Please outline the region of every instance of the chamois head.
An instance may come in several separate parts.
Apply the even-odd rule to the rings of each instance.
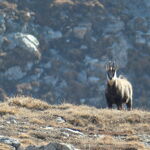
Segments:
[[[113,62],[111,61],[110,60],[106,66],[107,79],[110,80],[117,78],[116,77],[117,66],[113,60]]]

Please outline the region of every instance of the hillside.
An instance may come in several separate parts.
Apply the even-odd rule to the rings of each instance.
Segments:
[[[14,97],[16,98],[11,98],[6,102],[0,104],[0,144],[0,150],[24,150],[22,149],[30,150],[47,150],[40,148],[36,147],[39,146],[46,145],[50,143],[64,143],[68,145],[71,144],[72,148],[65,149],[70,150],[80,149],[85,150],[146,150],[150,149],[150,132],[149,128],[150,124],[150,112],[142,110],[124,111],[113,110],[103,109],[97,109],[93,107],[89,107],[84,105],[79,106],[70,104],[54,105],[50,105],[40,100],[29,97]],[[57,150],[62,150],[64,148],[57,147]]]
[[[146,0],[60,0],[0,0],[0,100],[3,101],[9,97],[20,95],[32,96],[43,100],[51,104],[62,104],[66,99],[68,103],[79,104],[83,104],[106,108],[106,103],[104,99],[104,91],[106,80],[105,64],[110,60],[115,60],[119,66],[119,70],[118,75],[121,74],[127,77],[133,85],[134,91],[134,107],[144,109],[150,109],[150,103],[149,99],[150,95],[150,69],[150,39],[150,2]]]

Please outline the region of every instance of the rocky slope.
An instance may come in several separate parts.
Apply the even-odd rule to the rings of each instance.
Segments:
[[[54,105],[50,105],[40,100],[29,97],[14,97],[16,98],[11,98],[6,102],[0,104],[0,147],[1,150],[68,150],[109,150],[146,150],[150,149],[150,132],[149,128],[150,120],[150,112],[146,111],[139,110],[127,111],[123,111],[103,109],[97,109],[94,107],[90,107],[83,105],[78,106],[70,104]]]
[[[99,107],[106,107],[104,96],[104,91],[106,79],[105,74],[105,63],[111,59],[116,60],[120,67],[120,72],[129,78],[133,85],[134,89],[134,107],[150,108],[150,102],[149,100],[150,94],[149,90],[150,86],[150,29],[150,3],[146,0],[112,0],[47,0],[43,1],[39,0],[1,0],[0,3],[0,89],[0,94],[1,100],[7,99],[7,96],[22,95],[32,95],[33,97],[40,98],[52,104],[59,104],[65,101],[77,104],[87,104]]]

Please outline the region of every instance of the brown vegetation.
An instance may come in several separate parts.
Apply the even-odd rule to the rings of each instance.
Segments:
[[[10,104],[15,105],[22,107],[28,108],[29,109],[33,109],[44,110],[49,108],[49,106],[45,101],[45,103],[37,99],[34,99],[30,97],[18,97],[10,99]]]
[[[112,150],[116,150],[123,149],[121,150],[134,149],[148,149],[144,142],[139,135],[150,135],[149,125],[150,123],[150,112],[140,110],[126,111],[113,110],[103,109],[97,109],[93,107],[83,106],[78,106],[69,104],[55,105],[50,105],[37,99],[35,99],[28,97],[17,97],[15,98],[11,98],[6,102],[1,104],[1,108],[0,113],[2,116],[0,119],[1,126],[0,129],[0,134],[16,138],[21,142],[22,146],[26,146],[32,144],[38,145],[45,144],[50,141],[55,142],[61,142],[71,144],[80,149],[105,150],[109,149]],[[58,122],[56,118],[61,117],[65,122]],[[80,133],[72,133],[72,131],[66,130],[69,128]]]

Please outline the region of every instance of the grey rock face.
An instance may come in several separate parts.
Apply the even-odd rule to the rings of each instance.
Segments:
[[[45,27],[43,32],[43,36],[44,36],[46,42],[50,42],[48,41],[59,39],[63,37],[63,33],[62,35],[61,31],[55,31],[51,28],[47,27]]]
[[[150,7],[150,1],[144,0],[145,5],[148,7]]]
[[[3,143],[13,146],[16,150],[17,149],[20,147],[20,142],[17,140],[9,137],[1,136],[0,137],[0,142]]]
[[[136,33],[135,43],[140,46],[142,46],[146,44],[146,40],[143,35],[143,32],[139,32],[141,31],[137,32]]]
[[[78,26],[73,28],[73,32],[75,36],[76,37],[80,39],[83,39],[85,36],[87,32],[91,30],[91,23],[83,23],[85,24],[81,24]]]
[[[39,42],[36,37],[32,36],[34,35],[21,33],[17,32],[19,33],[13,33],[6,35],[8,36],[2,37],[1,38],[1,46],[3,46],[5,44],[4,48],[6,52],[14,50],[21,56],[24,57],[30,56],[32,58],[34,57],[38,59],[40,58],[39,46]]]
[[[22,78],[26,75],[26,72],[23,72],[19,66],[15,66],[10,68],[4,73],[4,76],[9,80],[18,80]]]
[[[105,69],[105,64],[110,60],[115,60],[119,66],[120,70],[119,71],[128,77],[132,83],[134,83],[133,87],[139,86],[139,89],[134,90],[135,102],[135,106],[140,107],[141,102],[143,107],[149,107],[149,102],[147,98],[150,96],[149,91],[149,77],[150,71],[146,68],[149,68],[150,31],[149,2],[145,0],[133,0],[132,2],[129,0],[122,1],[114,0],[113,1],[109,0],[101,2],[96,2],[93,0],[86,2],[78,1],[76,5],[59,3],[59,5],[52,1],[47,1],[43,3],[38,0],[34,1],[27,0],[21,1],[17,0],[13,0],[14,5],[10,4],[12,2],[5,0],[11,5],[7,5],[1,10],[0,17],[0,86],[6,91],[6,95],[15,95],[19,94],[30,95],[43,99],[53,104],[62,103],[64,99],[68,102],[77,104],[81,104],[81,103],[105,107],[104,100],[104,89],[106,80]],[[11,10],[7,6],[14,6]],[[98,4],[102,3],[103,8]],[[146,99],[143,103],[142,99]]]
[[[80,38],[78,39],[83,39],[87,31],[87,28],[85,27],[75,27],[73,30],[74,33],[76,37]]]
[[[107,33],[117,33],[123,30],[124,30],[125,25],[123,21],[122,22],[120,18],[116,18],[113,16],[110,17],[110,22],[106,28],[104,32]]]
[[[88,81],[93,84],[97,84],[95,83],[99,82],[100,79],[98,77],[92,76],[88,78]]]
[[[1,15],[0,16],[0,34],[3,34],[6,30],[5,19],[4,18],[5,14]]]
[[[119,64],[119,66],[123,68],[126,67],[126,66],[128,62],[128,50],[130,47],[130,46],[126,40],[123,36],[119,34],[117,38],[118,38],[117,42],[113,43],[112,47],[111,48],[112,56],[115,61],[116,59],[117,64]]]

